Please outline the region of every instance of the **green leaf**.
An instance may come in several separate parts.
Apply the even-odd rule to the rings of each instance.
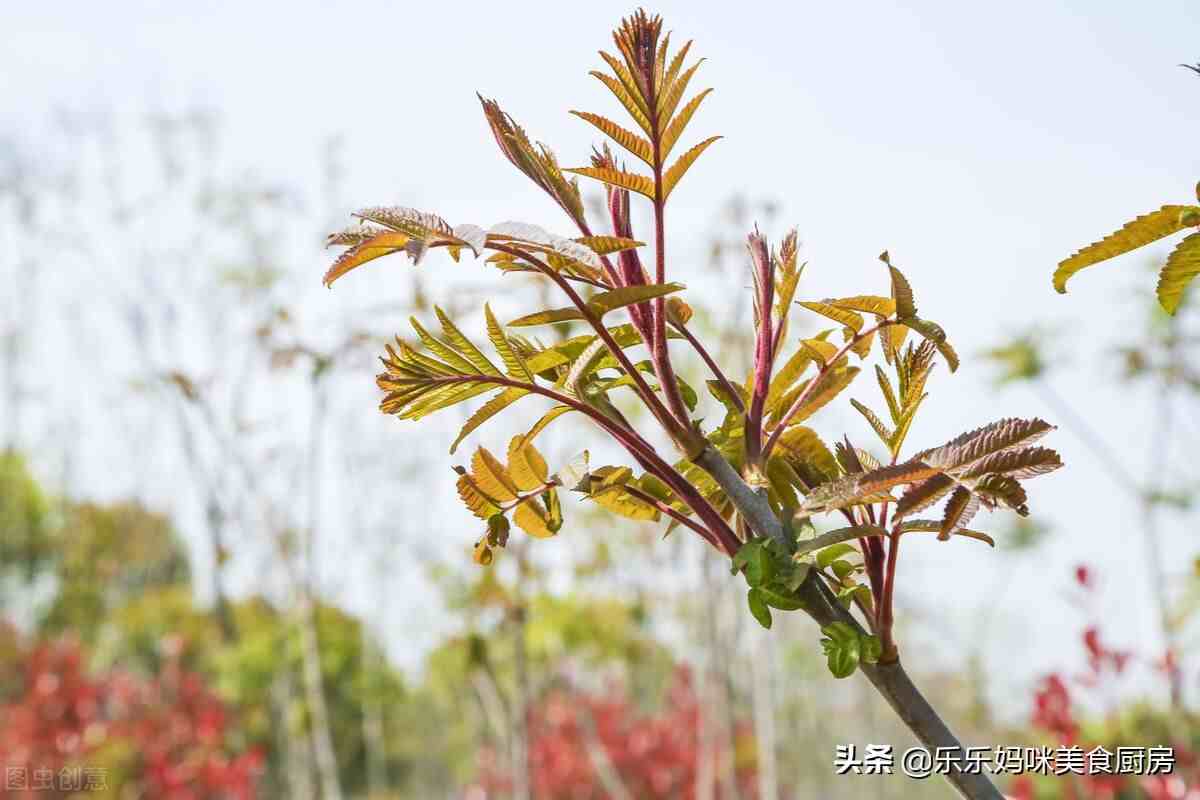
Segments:
[[[461,332],[445,312],[439,307],[435,306],[435,312],[442,326],[445,339],[476,368],[480,374],[496,376],[501,376],[500,372],[480,350]]]
[[[786,594],[771,588],[764,586],[759,586],[756,590],[768,606],[785,611],[797,610],[803,607],[803,603],[797,598],[790,594]]]
[[[522,397],[528,394],[527,390],[511,386],[495,396],[473,413],[464,425],[448,451],[453,454],[464,438],[493,416]]]
[[[583,313],[574,307],[545,310],[520,317],[509,322],[508,327],[525,327],[559,323],[574,320],[584,319]]]
[[[850,554],[858,554],[856,547],[844,542],[823,549],[818,552],[816,556],[816,564],[819,569],[825,569],[843,556]]]
[[[485,303],[485,316],[489,339],[500,355],[508,375],[516,379],[534,383],[535,377],[519,354],[514,350],[506,335],[490,309],[490,305]]]
[[[853,674],[859,664],[862,654],[863,644],[857,631],[846,622],[836,622],[820,628],[825,637],[820,642],[826,655],[829,671],[837,678],[846,678]]]
[[[752,588],[748,591],[747,598],[750,612],[763,628],[770,629],[772,624],[772,616],[770,610],[762,593],[758,588]]]
[[[601,316],[613,310],[677,292],[686,288],[683,284],[677,283],[634,285],[610,290],[596,295],[588,300],[587,304],[597,315]]]

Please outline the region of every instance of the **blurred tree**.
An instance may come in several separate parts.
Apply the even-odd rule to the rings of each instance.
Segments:
[[[58,589],[42,623],[46,631],[54,633],[72,629],[90,643],[100,635],[114,610],[153,588],[175,586],[190,587],[190,571],[185,548],[167,517],[149,511],[136,502],[124,502],[108,505],[86,502],[69,506],[64,522],[54,531],[53,542],[55,555],[53,572]]]

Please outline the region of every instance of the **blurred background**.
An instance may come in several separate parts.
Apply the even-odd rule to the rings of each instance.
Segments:
[[[517,545],[486,570],[470,562],[479,525],[456,499],[447,446],[472,408],[455,408],[415,425],[379,415],[373,378],[383,342],[440,304],[474,330],[484,299],[509,318],[534,304],[546,287],[466,261],[386,259],[323,290],[324,238],[364,205],[406,205],[482,226],[513,218],[565,231],[551,203],[499,156],[473,93],[493,97],[566,165],[583,164],[596,137],[566,110],[618,111],[588,71],[627,6],[549,4],[67,3],[0,6],[0,755],[4,797],[225,798],[690,798],[949,797],[935,781],[834,774],[836,744],[913,744],[865,681],[830,678],[810,622],[783,614],[769,635],[753,624],[725,562],[693,539],[576,506],[557,539]],[[687,284],[698,327],[736,374],[748,365],[752,321],[743,237],[755,224],[775,239],[797,225],[803,245],[802,299],[879,292],[886,274],[874,257],[886,247],[965,359],[956,375],[938,371],[909,440],[922,448],[1002,416],[1041,416],[1060,426],[1052,441],[1069,466],[1032,487],[1030,519],[980,519],[999,544],[923,542],[907,549],[897,607],[905,662],[963,738],[977,745],[1174,745],[1177,775],[1156,779],[1012,778],[1005,785],[1022,797],[1193,797],[1196,789],[1200,520],[1200,314],[1195,297],[1170,321],[1153,304],[1154,275],[1171,243],[1087,271],[1062,298],[1049,285],[1054,265],[1079,246],[1164,203],[1189,203],[1200,168],[1200,77],[1176,65],[1200,59],[1200,17],[1194,2],[869,3],[650,7],[706,61],[694,82],[717,89],[692,124],[694,135],[724,134],[672,198],[670,276]],[[553,462],[601,444],[585,423],[562,421],[539,440]],[[869,433],[842,400],[813,420],[827,440]],[[496,448],[530,421],[517,414],[469,438]],[[681,353],[680,369],[694,384],[704,373]]]

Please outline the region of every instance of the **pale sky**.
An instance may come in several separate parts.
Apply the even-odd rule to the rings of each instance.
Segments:
[[[1121,291],[1152,280],[1136,256],[1077,276],[1065,298],[1049,286],[1054,264],[1072,250],[1164,202],[1189,202],[1200,170],[1200,78],[1175,65],[1200,60],[1200,4],[1194,0],[1017,2],[658,3],[676,42],[694,38],[693,52],[707,59],[692,85],[716,88],[684,138],[723,134],[675,192],[670,213],[672,277],[688,284],[689,259],[699,265],[708,222],[734,190],[780,202],[779,219],[798,226],[810,265],[800,292],[805,298],[881,292],[887,284],[875,256],[886,247],[912,280],[923,315],[940,322],[965,358],[958,375],[939,374],[911,442],[930,445],[1005,415],[1054,417],[1028,389],[992,390],[986,365],[970,357],[1002,336],[1036,323],[1070,331],[1062,346],[1071,362],[1052,382],[1144,475],[1154,398],[1118,384],[1107,350],[1141,319]],[[201,105],[221,112],[235,157],[266,175],[311,177],[313,150],[330,134],[345,134],[346,208],[397,203],[440,213],[454,224],[519,219],[563,229],[552,205],[498,157],[473,94],[491,96],[568,165],[582,163],[597,134],[566,110],[619,111],[588,71],[600,65],[595,50],[610,45],[606,31],[632,6],[610,3],[136,3],[2,3],[0,20],[0,131],[30,137],[55,109],[176,110]],[[1080,616],[1062,600],[1072,565],[1086,560],[1108,577],[1109,631],[1119,645],[1154,641],[1134,506],[1112,486],[1078,439],[1064,429],[1047,442],[1062,452],[1069,468],[1031,485],[1031,507],[1056,527],[1052,541],[1023,565],[998,619],[1007,632],[994,656],[1013,658],[1015,682],[1076,659]],[[939,547],[932,542],[907,548],[910,600],[960,626],[997,570],[1016,568],[995,554],[967,546]],[[1169,521],[1168,567],[1182,575],[1194,553],[1194,517]],[[472,523],[440,488],[450,532],[463,537]],[[384,292],[382,271],[346,278]],[[338,305],[339,294],[314,291],[304,302]],[[1175,453],[1174,468],[1195,467],[1195,454]],[[395,425],[383,429],[403,449],[405,430]],[[704,280],[693,279],[695,305],[705,303]],[[319,277],[324,256],[314,253],[310,271]],[[1138,592],[1132,599],[1117,594],[1126,582]],[[438,476],[449,461],[434,448]],[[872,386],[852,394],[876,400]],[[440,257],[425,268],[450,270]]]

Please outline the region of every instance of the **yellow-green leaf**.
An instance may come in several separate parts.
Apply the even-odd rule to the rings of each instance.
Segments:
[[[451,446],[449,451],[452,455],[463,439],[496,414],[528,393],[525,389],[510,387],[489,400],[469,417]]]
[[[1054,288],[1061,293],[1065,293],[1068,280],[1077,272],[1085,268],[1141,247],[1182,230],[1184,226],[1183,213],[1193,207],[1178,205],[1165,205],[1157,211],[1138,217],[1104,239],[1084,247],[1068,258],[1059,263],[1053,277]]]
[[[530,499],[518,505],[513,514],[513,522],[529,535],[538,538],[550,538],[556,533],[551,527],[549,517],[546,511],[536,499]]]
[[[508,472],[516,486],[523,492],[528,492],[540,488],[546,483],[548,476],[548,467],[543,457],[531,443],[523,436],[519,435],[514,437],[510,442],[508,453]]]
[[[632,285],[607,291],[596,295],[589,299],[587,305],[598,315],[602,316],[610,311],[680,291],[686,288],[683,284],[676,283]]]
[[[1186,237],[1169,256],[1163,269],[1160,274],[1157,289],[1157,295],[1164,310],[1171,314],[1175,313],[1181,302],[1185,288],[1200,271],[1200,233],[1195,233]]]
[[[505,468],[487,449],[480,447],[476,451],[472,458],[471,477],[478,489],[491,498],[501,501],[507,501],[516,499],[517,493],[517,487]]]
[[[857,312],[835,305],[828,301],[822,302],[798,302],[799,305],[809,310],[826,317],[850,329],[855,333],[859,332],[864,324],[862,316]]]

